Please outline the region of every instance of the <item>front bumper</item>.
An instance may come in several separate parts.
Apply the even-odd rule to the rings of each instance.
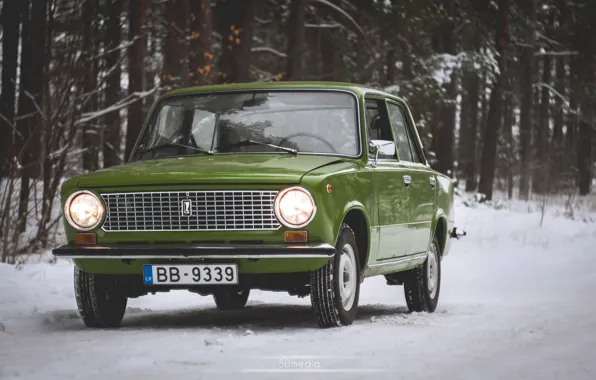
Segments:
[[[60,258],[83,259],[113,259],[126,260],[149,259],[245,259],[253,260],[268,259],[281,259],[328,258],[333,256],[337,250],[330,244],[317,244],[315,245],[105,245],[101,246],[69,245],[60,246],[52,251],[55,256]]]

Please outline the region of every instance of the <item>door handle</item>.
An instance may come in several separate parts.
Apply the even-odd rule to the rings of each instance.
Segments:
[[[403,180],[405,185],[408,186],[411,184],[412,180],[410,176],[408,175],[404,175]]]
[[[431,187],[433,187],[434,188],[436,184],[436,181],[434,176],[431,176],[429,179],[429,180]]]

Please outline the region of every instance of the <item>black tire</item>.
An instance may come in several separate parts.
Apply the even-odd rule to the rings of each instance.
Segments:
[[[122,289],[118,285],[118,277],[113,275],[90,274],[79,270],[75,266],[74,275],[74,283],[76,300],[79,312],[84,322],[87,327],[107,328],[112,327],[119,327],[124,315],[128,298],[122,293]]]
[[[311,303],[318,325],[323,328],[344,326],[352,324],[357,314],[361,277],[358,249],[355,236],[351,228],[347,224],[342,224],[339,234],[339,238],[336,247],[336,253],[325,266],[311,273],[310,284],[310,289]],[[353,266],[349,268],[351,270],[355,286],[350,294],[354,294],[353,301],[347,310],[343,303],[340,288],[340,274],[342,278],[341,284],[346,281],[345,272],[340,273],[340,268],[342,255],[349,255]],[[344,251],[348,245],[352,252]],[[347,281],[351,280],[348,273]],[[352,268],[355,268],[355,274]]]
[[[438,304],[441,281],[441,265],[439,245],[436,235],[431,244],[429,255],[434,255],[434,260],[429,256],[422,266],[412,270],[407,273],[404,283],[404,288],[406,301],[408,308],[411,312],[434,312]],[[434,287],[437,291],[433,292],[429,289],[429,271],[431,271],[436,281]],[[433,265],[437,265],[435,271],[433,271]]]
[[[250,293],[250,289],[245,289],[240,292],[234,291],[224,291],[218,292],[213,294],[214,300],[218,309],[221,310],[233,310],[240,309],[244,308],[247,302]]]

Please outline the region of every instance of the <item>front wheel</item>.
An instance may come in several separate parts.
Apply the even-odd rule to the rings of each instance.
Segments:
[[[434,312],[438,304],[441,281],[441,263],[439,255],[439,246],[437,237],[435,236],[428,252],[427,258],[423,265],[417,268],[412,270],[408,273],[404,282],[404,287],[406,302],[409,310],[415,312]]]
[[[102,328],[111,327],[119,327],[124,315],[128,298],[123,293],[119,285],[118,276],[110,275],[92,274],[81,271],[75,267],[74,274],[74,283],[76,300],[79,312],[86,326]]]
[[[323,267],[311,273],[310,287],[311,304],[319,327],[338,327],[352,324],[357,314],[361,276],[359,261],[358,250],[354,233],[348,225],[343,224],[340,230],[335,256]]]
[[[214,293],[214,300],[218,309],[221,310],[229,310],[242,309],[246,304],[250,293],[250,289],[245,289],[241,291],[222,291]]]

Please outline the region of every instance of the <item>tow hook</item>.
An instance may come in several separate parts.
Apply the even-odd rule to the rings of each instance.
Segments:
[[[451,233],[450,237],[453,238],[459,239],[462,237],[466,236],[467,234],[465,230],[459,229],[456,227],[454,227]]]

